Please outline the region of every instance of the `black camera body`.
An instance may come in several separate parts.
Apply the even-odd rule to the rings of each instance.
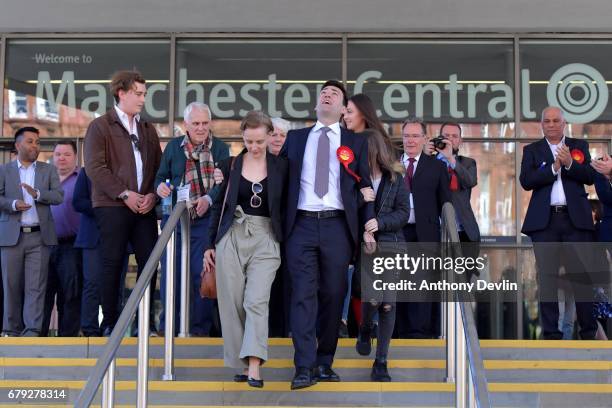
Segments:
[[[443,142],[446,138],[442,136],[439,136],[434,138],[430,141],[432,142],[434,147],[439,150],[443,150],[446,146],[447,145]]]

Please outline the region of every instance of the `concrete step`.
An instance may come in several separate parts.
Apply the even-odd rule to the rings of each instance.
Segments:
[[[290,391],[288,381],[293,375],[293,347],[290,339],[270,339],[270,359],[261,371],[267,385],[261,391],[229,381],[235,372],[222,366],[222,340],[217,338],[177,338],[175,344],[176,382],[159,381],[163,372],[163,338],[150,338],[149,402],[151,406],[277,406],[416,406],[441,407],[454,406],[454,385],[445,383],[445,344],[443,340],[392,340],[389,365],[393,383],[373,383],[368,380],[373,357],[359,356],[354,350],[355,339],[340,339],[334,367],[344,380],[340,383],[322,383],[302,391]],[[482,340],[481,346],[493,407],[608,407],[612,406],[612,342]],[[66,389],[66,398],[62,400],[45,400],[44,406],[68,406],[75,400],[106,342],[106,338],[0,338],[0,407],[38,403],[31,400],[8,400],[9,389]],[[118,352],[116,401],[120,407],[135,405],[136,339],[125,337]]]
[[[365,407],[394,406],[449,407],[454,405],[454,385],[443,383],[422,383],[416,382],[394,383],[350,382],[332,383],[321,383],[303,390],[291,391],[289,382],[277,382],[267,381],[263,389],[254,389],[245,384],[228,382],[177,381],[173,382],[149,381],[149,406],[221,406],[225,405],[242,406],[353,406]],[[612,399],[612,384],[564,384],[490,383],[489,387],[493,407],[573,407],[589,408],[609,407]],[[8,389],[56,389],[65,391],[65,398],[49,401],[45,406],[64,406],[73,403],[84,385],[84,381],[14,381],[2,380],[0,384],[0,406],[16,406],[20,403],[42,403],[42,400],[7,400]],[[117,381],[116,386],[116,404],[135,404],[136,381]],[[94,402],[99,404],[99,395]]]
[[[608,361],[612,360],[612,341],[570,341],[510,340],[480,340],[483,359],[498,360],[578,360]],[[95,358],[102,354],[107,338],[9,338],[0,338],[0,357],[48,357]],[[418,340],[392,339],[389,357],[395,359],[445,359],[445,341],[440,339]],[[222,338],[175,338],[175,358],[219,358],[222,354]],[[274,338],[269,340],[269,358],[286,359],[293,359],[293,348],[291,339]],[[360,358],[355,351],[355,339],[340,339],[336,355],[337,359],[349,359]],[[117,354],[118,358],[135,358],[137,354],[137,338],[124,338]],[[163,358],[163,338],[150,338],[150,358]]]
[[[526,360],[484,360],[488,381],[509,382],[531,382],[535,383],[562,382],[605,384],[612,383],[612,361],[582,361]],[[92,358],[22,358],[0,357],[0,379],[49,380],[57,379],[74,380],[86,380],[97,360]],[[389,371],[394,381],[399,382],[415,381],[428,382],[444,381],[446,375],[445,360],[393,360],[388,361]],[[178,380],[228,381],[235,374],[233,370],[224,366],[222,359],[176,359],[175,364],[175,375]],[[334,363],[334,368],[344,381],[369,381],[372,359],[337,359]],[[294,370],[292,359],[270,359],[261,370],[264,378],[271,381],[285,381],[293,376]],[[117,380],[135,379],[137,359],[121,358],[117,360]],[[161,379],[163,374],[163,359],[149,359],[150,379]]]

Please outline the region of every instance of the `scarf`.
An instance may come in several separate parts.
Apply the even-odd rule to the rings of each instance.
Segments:
[[[190,185],[190,201],[193,202],[204,196],[214,185],[213,173],[215,168],[214,161],[211,150],[212,144],[212,135],[209,135],[202,145],[194,146],[187,134],[183,142],[184,153],[186,158],[186,163],[184,179],[185,185]],[[189,212],[192,219],[196,219],[197,215],[195,207],[189,207]]]

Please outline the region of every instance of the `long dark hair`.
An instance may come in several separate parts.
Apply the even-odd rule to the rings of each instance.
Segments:
[[[347,100],[352,101],[365,120],[365,129],[373,129],[379,132],[384,139],[386,145],[389,152],[395,155],[398,149],[393,144],[383,124],[378,117],[376,111],[375,107],[371,99],[366,94],[360,93],[352,96]]]
[[[376,163],[382,172],[388,172],[392,182],[395,182],[398,174],[402,175],[405,169],[395,156],[392,150],[389,149],[384,135],[376,129],[366,129],[361,134],[368,139],[368,162],[371,171],[373,167],[373,163]]]

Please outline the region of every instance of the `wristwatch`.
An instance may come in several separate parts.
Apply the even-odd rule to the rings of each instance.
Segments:
[[[119,195],[119,198],[124,201],[129,197],[129,192],[127,191],[125,191]]]

